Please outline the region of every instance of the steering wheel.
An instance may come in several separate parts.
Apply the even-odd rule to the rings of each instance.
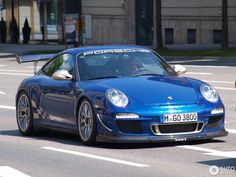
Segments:
[[[141,73],[149,72],[151,71],[145,68],[140,68],[142,69],[139,69],[133,72],[132,75],[135,76],[139,75]]]

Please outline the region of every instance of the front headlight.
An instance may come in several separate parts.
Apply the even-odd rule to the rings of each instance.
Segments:
[[[118,107],[125,107],[127,106],[129,101],[127,96],[122,92],[116,89],[108,89],[106,92],[106,96],[109,101],[114,105]]]
[[[217,92],[215,88],[211,86],[205,84],[203,85],[202,85],[200,89],[201,93],[205,99],[209,101],[210,102],[214,103],[218,101],[219,97]]]

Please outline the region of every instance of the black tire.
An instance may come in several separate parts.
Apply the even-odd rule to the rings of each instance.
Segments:
[[[27,93],[23,91],[22,91],[17,98],[16,105],[16,116],[18,128],[21,134],[25,136],[30,136],[34,134],[34,120],[32,111],[32,107],[31,102]],[[25,100],[25,107],[22,105]],[[25,119],[24,117],[25,115]]]
[[[79,135],[80,141],[84,144],[88,145],[92,145],[96,143],[97,127],[96,119],[96,115],[93,108],[91,104],[87,98],[84,98],[80,103],[78,108],[77,117],[77,123]],[[92,129],[88,136],[86,137],[83,132],[84,131],[81,126],[83,126],[82,124],[84,124],[84,130],[86,128],[86,124],[88,126],[91,122],[88,121],[92,121],[92,125],[90,125],[91,130]],[[87,118],[89,117],[88,115],[86,119],[85,116],[86,118],[85,114],[83,118],[82,114],[84,114],[81,112],[85,105],[87,105],[91,115],[91,118]]]

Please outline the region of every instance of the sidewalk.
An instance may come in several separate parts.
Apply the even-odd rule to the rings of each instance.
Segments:
[[[59,50],[63,50],[65,49],[65,45],[51,44],[27,44],[29,45],[23,44],[0,44],[0,58],[9,57],[17,55],[22,55],[28,53],[30,51],[46,51]],[[68,46],[71,47],[73,46]]]
[[[52,51],[57,50],[55,51],[63,50],[65,49],[65,45],[53,44],[11,44],[1,44],[0,42],[0,58],[9,57],[17,55],[21,55],[26,54],[31,51]],[[208,50],[219,49],[220,47],[220,45],[218,44],[204,45],[199,45],[195,44],[191,45],[187,44],[178,44],[174,45],[165,45],[168,49],[181,50]],[[236,48],[236,45],[230,45],[230,47],[232,47]],[[67,47],[72,49],[73,45],[71,45]],[[179,58],[183,58],[182,56]],[[170,57],[173,58],[175,57]]]
[[[209,50],[220,49],[221,45],[219,44],[174,44],[170,45],[165,45],[165,47],[169,48],[167,49],[176,50]],[[229,47],[232,48],[236,48],[236,44],[229,44]]]

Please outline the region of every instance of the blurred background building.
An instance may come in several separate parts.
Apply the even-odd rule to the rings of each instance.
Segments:
[[[0,17],[6,21],[7,31],[7,41],[9,41],[9,30],[10,22],[14,16],[20,29],[22,41],[22,29],[25,19],[28,19],[31,30],[31,41],[41,42],[43,40],[48,43],[53,42],[63,43],[63,14],[71,14],[78,13],[88,17],[86,22],[82,22],[83,28],[83,41],[85,45],[108,44],[135,44],[156,47],[156,30],[155,26],[156,22],[156,15],[155,0],[0,0]],[[221,30],[221,20],[222,12],[221,10],[222,0],[162,0],[162,18],[163,38],[164,44],[216,44],[221,42],[222,31]],[[228,0],[229,28],[229,43],[236,44],[236,0]],[[84,34],[88,32],[92,34]]]

